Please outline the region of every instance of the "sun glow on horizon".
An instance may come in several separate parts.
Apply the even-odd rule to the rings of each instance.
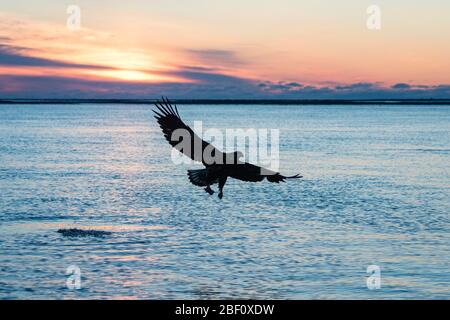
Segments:
[[[108,78],[112,80],[114,79],[119,80],[135,82],[169,82],[182,81],[182,79],[156,74],[154,74],[137,70],[131,70],[118,69],[114,70],[99,70],[89,71],[85,73],[97,76],[102,77]]]

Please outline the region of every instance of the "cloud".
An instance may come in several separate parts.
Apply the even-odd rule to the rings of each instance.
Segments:
[[[361,82],[349,84],[339,84],[331,83],[327,85],[320,86],[304,85],[293,85],[292,83],[280,81],[276,82],[266,81],[258,83],[258,88],[261,93],[261,98],[265,98],[269,97],[285,99],[428,99],[432,98],[439,99],[450,99],[450,85],[425,86],[423,85],[411,85],[404,83],[394,85],[390,87],[386,87],[378,82]]]
[[[248,80],[237,77],[224,74],[217,72],[210,72],[190,71],[189,69],[185,70],[181,69],[176,71],[166,72],[165,74],[178,76],[190,80],[192,80],[198,83],[211,83],[234,84],[241,84],[248,83]]]
[[[0,98],[134,98],[138,99],[155,98],[164,95],[174,98],[203,99],[428,99],[433,98],[450,99],[450,85],[439,85],[426,88],[394,89],[390,87],[381,87],[377,82],[370,85],[362,86],[358,83],[338,86],[350,88],[344,90],[335,86],[327,86],[319,87],[291,82],[275,82],[265,81],[261,82],[215,73],[193,72],[189,70],[178,70],[176,74],[193,81],[187,82],[153,83],[97,80],[51,76],[26,76],[0,75]]]
[[[245,98],[256,98],[258,92],[255,85],[251,82],[218,74],[210,74],[206,75],[196,74],[191,74],[188,72],[183,76],[189,76],[193,79],[201,81],[189,83],[176,82],[166,83],[153,83],[99,80],[86,79],[52,76],[26,76],[0,75],[0,98],[142,98],[154,98],[166,95],[175,98],[199,98],[203,99],[212,98],[225,98],[230,99],[238,97]]]
[[[183,52],[195,63],[197,63],[203,66],[224,67],[230,67],[237,66],[241,65],[245,63],[243,59],[239,57],[237,53],[233,51],[229,50],[203,49],[187,49]]]
[[[0,66],[8,66],[31,67],[43,67],[66,68],[93,69],[110,69],[110,68],[102,66],[97,65],[79,64],[49,59],[44,58],[36,57],[29,55],[24,54],[27,50],[26,48],[4,44],[0,44]]]
[[[377,87],[377,84],[375,83],[361,82],[357,83],[356,83],[348,85],[339,85],[335,86],[335,89],[338,90],[344,90],[357,91],[361,91],[370,90]]]
[[[217,68],[209,67],[191,66],[181,65],[177,67],[179,68],[179,69],[188,71],[199,72],[215,72],[219,70]]]
[[[297,82],[292,82],[280,81],[276,82],[268,81],[264,81],[266,82],[259,83],[258,86],[263,92],[268,93],[286,93],[298,91],[302,89],[304,89],[304,85]]]
[[[410,89],[411,87],[411,85],[404,83],[398,83],[394,85],[390,88],[395,89],[399,89],[401,90],[406,89]]]

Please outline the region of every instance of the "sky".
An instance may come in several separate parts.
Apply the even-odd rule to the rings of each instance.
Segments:
[[[0,0],[0,98],[155,98],[165,95],[172,98],[208,98],[219,99],[242,98],[347,99],[426,98],[450,98],[450,0],[343,0],[339,1],[311,0],[127,0],[66,0],[12,1]],[[80,10],[79,20],[69,8],[74,5]],[[368,10],[374,4],[377,11]]]

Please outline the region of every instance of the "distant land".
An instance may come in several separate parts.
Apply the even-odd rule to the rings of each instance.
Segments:
[[[281,105],[333,105],[337,104],[342,105],[358,105],[362,104],[369,105],[408,105],[412,104],[417,105],[450,105],[450,99],[374,99],[366,100],[362,99],[354,100],[333,99],[321,100],[283,99],[170,99],[172,103],[181,104],[210,104],[218,105],[245,104],[268,105],[272,104]],[[0,104],[153,104],[157,99],[0,99]]]

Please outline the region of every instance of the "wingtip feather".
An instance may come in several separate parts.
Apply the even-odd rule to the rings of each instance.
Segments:
[[[181,118],[176,105],[172,107],[172,105],[167,97],[163,96],[162,95],[161,100],[157,100],[154,104],[158,109],[164,118],[164,116],[167,116],[172,115]]]

